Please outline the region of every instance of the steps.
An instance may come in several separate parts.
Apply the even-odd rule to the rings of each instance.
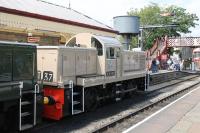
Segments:
[[[32,90],[23,90],[23,85],[20,85],[20,91],[19,108],[19,130],[22,131],[29,129],[35,126],[36,124],[36,96],[37,90],[39,86],[37,85],[35,85],[35,89],[34,91]]]
[[[121,101],[122,97],[121,95],[122,93],[122,89],[121,91],[122,84],[120,83],[115,84],[116,87],[115,92],[115,100],[116,102]]]
[[[71,89],[71,111],[72,115],[74,115],[84,112],[84,88],[80,89],[82,88],[74,88],[73,83],[73,81],[69,81],[69,83],[68,88]]]

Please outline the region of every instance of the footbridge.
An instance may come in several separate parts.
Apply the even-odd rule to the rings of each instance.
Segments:
[[[167,47],[200,47],[200,37],[179,37],[175,38],[168,38],[167,45]]]

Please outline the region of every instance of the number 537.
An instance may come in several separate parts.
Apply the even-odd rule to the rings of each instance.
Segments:
[[[49,71],[44,71],[43,74],[43,81],[52,82],[53,80],[53,72]]]

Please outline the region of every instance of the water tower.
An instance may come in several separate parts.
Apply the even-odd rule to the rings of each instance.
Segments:
[[[113,18],[114,20],[114,27],[124,39],[124,48],[128,50],[129,48],[130,43],[132,35],[133,36],[135,36],[139,34],[139,17],[137,16],[117,16]]]

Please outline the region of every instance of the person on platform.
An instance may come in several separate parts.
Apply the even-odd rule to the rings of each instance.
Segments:
[[[151,69],[152,73],[154,73],[158,72],[158,66],[156,62],[156,59],[153,59],[151,65]]]
[[[180,62],[176,57],[173,62],[174,64],[174,68],[176,71],[180,71]]]
[[[172,70],[171,67],[171,66],[173,63],[171,58],[170,57],[167,61],[168,66],[168,70]]]
[[[160,62],[158,58],[156,58],[157,72],[160,68],[161,70]]]
[[[184,60],[181,60],[180,65],[180,71],[182,71],[184,66]]]

